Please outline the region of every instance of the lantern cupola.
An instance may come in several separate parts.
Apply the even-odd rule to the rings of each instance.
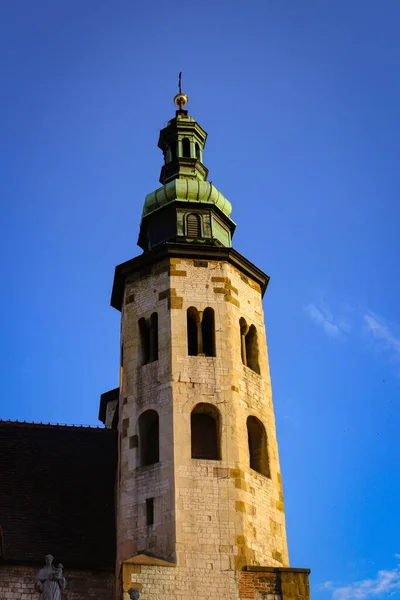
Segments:
[[[235,225],[230,216],[232,208],[231,204],[217,189],[213,184],[207,181],[208,170],[203,163],[203,153],[207,137],[207,133],[185,109],[189,97],[180,90],[174,99],[177,109],[174,117],[160,133],[158,145],[163,154],[164,160],[160,176],[162,186],[146,196],[141,220],[138,244],[145,252],[165,242],[180,242],[184,243],[231,247]]]

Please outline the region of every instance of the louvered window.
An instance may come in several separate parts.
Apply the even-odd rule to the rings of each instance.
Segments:
[[[201,233],[200,216],[192,213],[188,215],[187,220],[187,237],[192,238],[196,238],[201,237]]]

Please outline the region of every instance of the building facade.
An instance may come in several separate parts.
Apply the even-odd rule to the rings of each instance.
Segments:
[[[158,144],[165,158],[160,177],[162,186],[145,198],[138,242],[144,253],[116,268],[111,305],[121,311],[121,376],[119,394],[110,396],[109,425],[118,411],[119,450],[117,496],[117,594],[129,599],[129,590],[136,588],[146,600],[165,597],[183,600],[194,598],[252,598],[263,591],[246,592],[241,583],[255,581],[263,571],[275,585],[270,597],[281,596],[277,579],[290,576],[301,583],[302,596],[307,596],[307,571],[289,569],[282,486],[272,397],[262,300],[269,277],[231,247],[234,230],[230,203],[207,179],[208,170],[202,160],[207,134],[185,109],[187,97],[180,93],[175,97],[176,115],[161,132]]]

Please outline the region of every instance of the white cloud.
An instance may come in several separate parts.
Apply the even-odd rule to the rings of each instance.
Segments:
[[[364,321],[367,327],[367,329],[378,342],[380,342],[383,348],[391,352],[395,359],[400,359],[400,332],[396,333],[398,326],[391,324],[382,317],[376,314],[371,311],[367,311],[364,315]]]
[[[333,582],[331,581],[327,581],[323,583],[316,586],[317,591],[322,591],[332,589],[333,585]]]
[[[383,596],[391,596],[400,592],[400,564],[392,570],[380,570],[377,574],[375,578],[363,580],[351,583],[345,586],[337,587],[331,581],[327,581],[315,588],[320,591],[332,590],[332,596],[333,600],[374,600]],[[394,557],[400,560],[400,554],[395,554]]]
[[[335,589],[333,593],[333,600],[353,600],[374,599],[383,595],[384,594],[392,594],[400,590],[400,568],[398,567],[390,571],[384,570],[379,571],[375,579],[368,579],[353,583],[346,586]]]
[[[310,303],[304,308],[312,320],[317,324],[323,327],[324,331],[331,336],[338,336],[344,333],[348,330],[348,325],[344,318],[340,317],[334,317],[331,311],[326,305],[322,303],[318,305],[314,303]]]

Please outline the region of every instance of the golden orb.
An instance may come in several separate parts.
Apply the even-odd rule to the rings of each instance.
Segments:
[[[174,103],[182,110],[185,105],[186,105],[188,101],[188,97],[187,95],[180,92],[174,98]]]

